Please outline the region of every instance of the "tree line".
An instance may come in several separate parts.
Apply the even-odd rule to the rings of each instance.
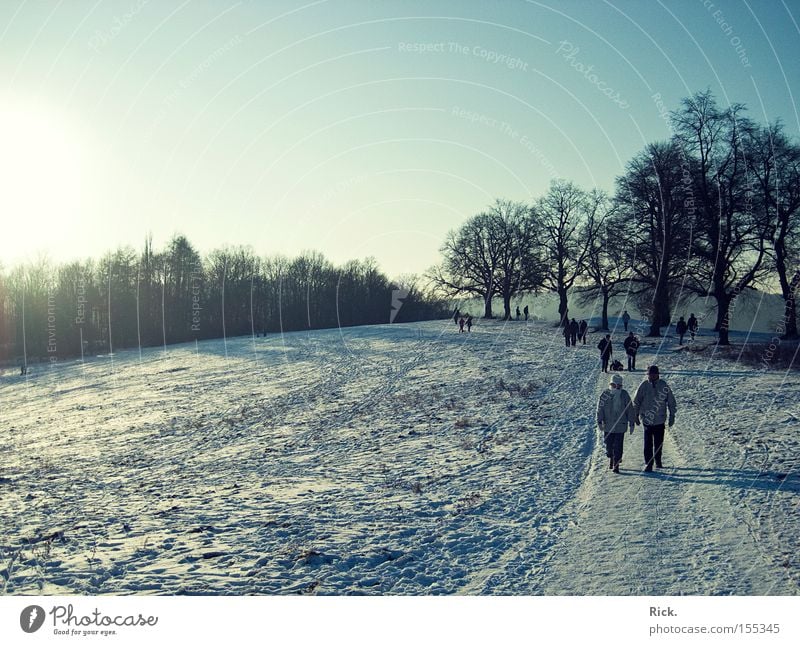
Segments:
[[[155,346],[188,341],[263,333],[423,320],[448,316],[447,303],[430,293],[414,275],[390,281],[379,269],[374,259],[354,260],[337,267],[318,252],[306,252],[292,259],[279,256],[260,258],[248,247],[220,248],[203,257],[184,236],[175,236],[163,250],[155,251],[150,237],[139,252],[123,247],[97,261],[90,260],[54,265],[45,259],[0,272],[0,361],[23,363],[114,351],[121,348]]]
[[[673,309],[682,293],[710,299],[717,305],[715,327],[721,344],[728,344],[728,326],[739,295],[754,288],[780,289],[786,307],[778,331],[788,338],[797,338],[796,296],[800,282],[800,146],[786,134],[780,121],[762,126],[745,116],[743,104],[720,108],[710,91],[695,93],[668,115],[670,138],[647,145],[628,162],[611,195],[597,190],[585,190],[566,180],[553,180],[546,194],[529,204],[498,199],[492,206],[449,233],[441,249],[442,261],[430,271],[429,279],[442,293],[479,298],[484,302],[484,317],[493,318],[493,298],[502,299],[504,318],[511,318],[511,298],[527,293],[551,292],[558,295],[560,324],[567,324],[571,295],[584,301],[600,298],[603,328],[607,328],[609,298],[626,293],[649,323],[649,335],[658,336],[662,328],[671,324]]]

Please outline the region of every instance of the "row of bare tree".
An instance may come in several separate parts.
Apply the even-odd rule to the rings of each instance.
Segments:
[[[163,251],[155,252],[149,238],[140,253],[124,247],[96,262],[91,260],[55,266],[45,260],[0,273],[0,360],[20,362],[80,356],[82,352],[110,352],[123,347],[141,347],[228,336],[441,318],[448,316],[447,304],[422,291],[413,275],[391,282],[379,269],[373,258],[335,266],[319,253],[309,252],[295,258],[273,257],[261,258],[245,247],[220,249],[203,258],[184,236],[176,236]]]
[[[498,200],[486,211],[469,219],[461,228],[449,234],[442,248],[443,261],[431,271],[431,282],[448,294],[482,298],[485,318],[493,316],[492,299],[502,298],[505,318],[511,317],[511,298],[526,293],[552,292],[558,294],[561,325],[567,321],[570,292],[584,299],[602,298],[602,327],[608,328],[608,299],[623,292],[634,299],[653,336],[670,323],[673,305],[684,293],[714,300],[717,313],[716,326],[721,344],[728,344],[729,321],[736,299],[748,288],[780,289],[785,302],[785,315],[779,329],[788,337],[797,338],[796,300],[800,276],[800,146],[786,135],[780,122],[761,127],[745,116],[742,104],[720,108],[709,91],[684,99],[680,108],[670,114],[671,138],[648,145],[630,160],[611,197],[599,191],[585,191],[569,181],[554,181],[546,194],[531,204]]]

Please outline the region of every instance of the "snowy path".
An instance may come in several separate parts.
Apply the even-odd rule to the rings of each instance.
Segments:
[[[703,428],[712,422],[713,408],[687,409],[686,398],[680,402],[680,394],[686,387],[678,375],[671,379],[669,354],[659,359],[663,375],[679,393],[679,421],[665,436],[664,469],[643,474],[642,427],[638,425],[633,435],[626,435],[623,463],[619,476],[610,472],[604,453],[598,448],[590,472],[574,502],[575,525],[556,550],[534,593],[577,595],[608,594],[663,595],[699,594],[746,595],[798,594],[798,585],[768,557],[757,538],[748,529],[747,513],[732,502],[726,490],[729,482],[715,471],[715,464],[704,444]],[[625,373],[626,387],[632,394],[644,376],[643,369],[636,376]],[[607,385],[605,374],[597,382],[597,397]]]
[[[647,477],[640,473],[642,430],[627,438],[622,475],[608,473],[594,425],[594,406],[607,378],[598,379],[596,337],[580,348],[565,348],[558,332],[545,324],[479,323],[471,334],[457,334],[452,321],[320,331],[144,350],[36,371],[26,380],[6,374],[0,383],[4,407],[0,437],[0,592],[13,594],[248,593],[369,594],[621,594],[798,593],[798,496],[800,379],[738,368],[730,363],[670,352],[659,360],[679,395],[679,423],[668,435],[665,472]]]

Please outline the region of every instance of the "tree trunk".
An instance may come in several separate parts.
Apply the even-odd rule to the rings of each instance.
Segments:
[[[603,297],[601,329],[604,330],[609,330],[608,313],[608,306],[610,298],[609,294],[608,289],[603,289],[602,292]]]
[[[661,328],[669,324],[670,317],[669,296],[669,286],[663,272],[657,282],[653,296],[653,311],[650,329],[647,335],[649,337],[661,337]]]
[[[718,345],[729,345],[729,335],[728,333],[729,327],[730,305],[731,299],[727,293],[723,292],[716,295],[717,307],[717,319],[715,329],[719,333]]]
[[[511,294],[503,294],[504,316],[504,320],[511,320],[512,316],[511,315]]]
[[[782,338],[787,339],[794,339],[798,338],[796,306],[796,294],[800,285],[800,270],[794,275],[790,284],[787,276],[785,262],[777,261],[777,268],[783,297],[785,302],[784,317],[785,328]],[[779,252],[779,261],[781,255]]]
[[[569,322],[568,317],[568,309],[567,292],[566,288],[561,287],[558,291],[559,299],[559,310],[558,308],[560,322],[560,326],[563,327]]]
[[[492,294],[487,294],[484,298],[484,319],[493,319],[492,304]]]

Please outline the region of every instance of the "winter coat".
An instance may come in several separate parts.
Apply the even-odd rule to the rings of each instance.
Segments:
[[[686,332],[688,328],[687,323],[684,321],[680,320],[676,325],[676,330],[679,335],[684,335]]]
[[[623,346],[627,355],[635,356],[638,350],[639,346],[639,342],[637,338],[628,336],[624,339]]]
[[[693,316],[691,316],[688,321],[688,329],[691,331],[696,331],[698,327],[698,323],[697,319]]]
[[[582,337],[586,332],[588,328],[588,324],[584,321],[582,321],[579,325],[579,333]]]
[[[616,396],[614,390],[608,389],[601,394],[597,409],[597,424],[606,433],[623,433],[629,428],[633,428],[636,417],[633,404],[627,391],[622,388]],[[614,400],[615,396],[619,397],[619,401]]]
[[[648,379],[640,384],[634,396],[634,406],[636,415],[645,426],[664,424],[667,420],[667,410],[669,410],[669,418],[673,420],[676,412],[676,402],[671,389],[662,378],[653,383]]]
[[[577,322],[578,321],[572,320],[569,325],[570,333],[573,335],[577,335],[579,331],[579,326]]]
[[[598,344],[597,346],[601,353],[601,357],[610,357],[612,354],[612,344],[610,340],[603,338]]]
[[[626,312],[625,312],[622,317],[622,318],[624,322],[628,322],[631,318],[629,314]]]

